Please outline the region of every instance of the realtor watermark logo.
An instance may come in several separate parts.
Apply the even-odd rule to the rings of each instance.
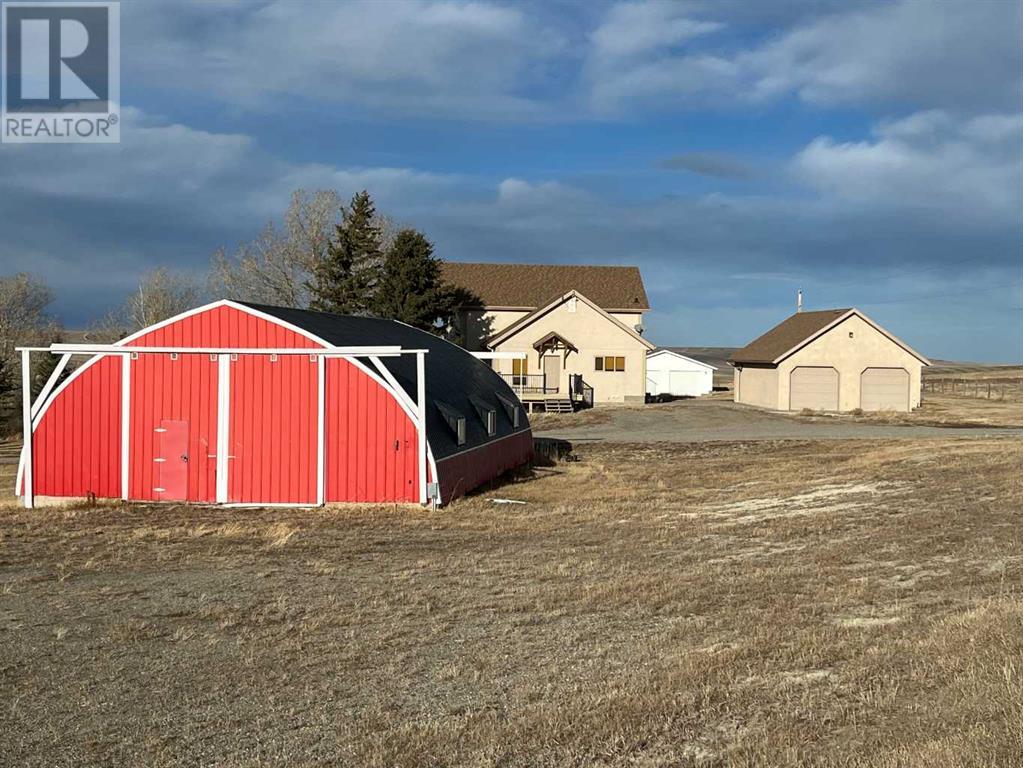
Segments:
[[[3,2],[2,7],[2,69],[0,73],[3,88],[0,139],[6,143],[115,143],[120,141],[120,43],[119,4],[115,2]]]

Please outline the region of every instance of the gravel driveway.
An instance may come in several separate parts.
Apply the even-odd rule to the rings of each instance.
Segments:
[[[986,427],[972,428],[886,425],[849,422],[826,423],[801,421],[788,415],[769,412],[720,400],[681,400],[673,403],[643,408],[609,408],[610,421],[588,425],[549,428],[535,433],[537,437],[560,438],[578,442],[593,441],[628,442],[686,442],[797,439],[854,439],[933,438],[1000,436],[1023,437],[1023,429]]]

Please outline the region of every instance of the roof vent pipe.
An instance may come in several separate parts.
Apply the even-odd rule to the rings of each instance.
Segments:
[[[797,292],[797,301],[796,312],[801,314],[803,305],[803,293],[801,287]]]

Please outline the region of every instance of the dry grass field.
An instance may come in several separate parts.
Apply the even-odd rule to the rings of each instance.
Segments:
[[[143,506],[21,510],[9,503],[0,510],[0,765],[299,766],[1011,766],[1023,751],[1023,442],[1005,439],[578,446],[581,461],[538,471],[496,491],[525,505],[495,505],[483,494],[438,510],[356,507],[309,511]]]
[[[1023,399],[1011,399],[999,400],[947,394],[935,394],[925,393],[921,406],[910,413],[889,412],[826,414],[793,414],[797,419],[813,421],[832,421],[841,420],[855,422],[900,425],[959,427],[1023,427]]]

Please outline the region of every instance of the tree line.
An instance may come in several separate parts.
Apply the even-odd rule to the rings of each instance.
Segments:
[[[433,245],[423,233],[411,228],[398,228],[389,217],[380,215],[367,191],[358,192],[345,206],[334,191],[296,192],[284,217],[283,231],[269,224],[252,243],[244,245],[231,257],[221,251],[214,256],[210,280],[211,293],[222,297],[343,314],[372,316],[399,320],[417,328],[442,333],[449,328],[457,307],[474,299],[458,288],[442,283],[441,261],[435,254]],[[339,210],[340,221],[332,219]]]
[[[478,298],[459,288],[443,283],[440,260],[427,236],[413,228],[396,226],[391,219],[378,213],[369,192],[360,191],[346,205],[335,191],[294,191],[281,227],[271,222],[252,240],[229,255],[222,249],[214,253],[206,278],[161,267],[142,275],[139,285],[122,304],[87,329],[85,339],[105,344],[187,310],[212,297],[345,314],[392,319],[466,343],[456,336],[455,313],[460,306],[480,303]],[[44,282],[27,274],[0,276],[0,437],[20,429],[20,364],[14,348],[22,345],[45,346],[64,339],[64,330],[48,311],[53,295]],[[57,362],[54,355],[33,355],[33,396],[41,389]]]

